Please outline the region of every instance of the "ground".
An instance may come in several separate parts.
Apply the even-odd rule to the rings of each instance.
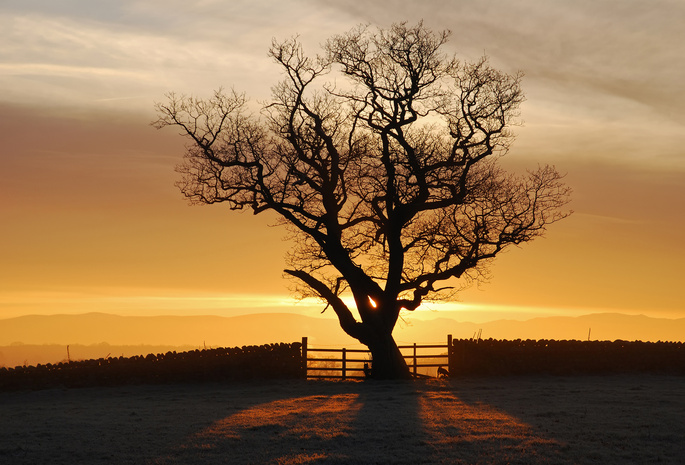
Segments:
[[[327,382],[295,381],[231,384],[136,386],[109,388],[61,389],[27,392],[7,392],[0,394],[0,463],[7,464],[295,464],[538,464],[609,464],[682,463],[685,458],[685,395],[685,377],[645,375],[545,377],[495,377],[399,382]]]

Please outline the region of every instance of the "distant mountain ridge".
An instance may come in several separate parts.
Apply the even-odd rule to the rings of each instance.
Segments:
[[[81,359],[139,355],[172,351],[182,351],[208,347],[231,347],[282,342],[295,342],[307,335],[310,346],[355,348],[361,345],[342,332],[336,320],[285,313],[267,313],[229,317],[211,316],[122,316],[100,313],[73,315],[25,316],[0,320],[0,366],[31,365]],[[480,332],[482,338],[507,339],[553,339],[600,340],[685,341],[685,318],[671,319],[613,313],[592,314],[575,317],[540,317],[524,321],[508,320],[497,320],[485,323],[460,322],[450,318],[440,317],[429,320],[415,319],[408,324],[400,322],[393,333],[399,344],[424,343],[444,343],[449,333],[456,339],[469,339]]]
[[[338,325],[332,320],[285,313],[266,313],[226,317],[208,315],[174,316],[124,316],[102,313],[87,313],[71,315],[32,315],[0,320],[0,345],[8,345],[17,342],[27,344],[91,344],[106,343],[118,345],[185,345],[238,346],[279,342],[294,342],[313,332],[329,332]]]
[[[343,333],[335,319],[311,317],[292,313],[266,313],[228,317],[214,316],[123,316],[101,313],[70,315],[32,315],[0,320],[0,347],[15,343],[32,344],[106,344],[119,345],[228,346],[256,345],[275,342],[295,342],[307,335],[311,344],[353,346],[358,342]],[[396,340],[408,343],[442,342],[449,333],[455,338],[469,338],[480,331],[482,338],[511,339],[595,339],[603,340],[685,341],[685,318],[671,319],[613,313],[598,313],[573,317],[552,316],[535,318],[523,321],[509,320],[497,320],[485,323],[460,322],[450,318],[437,318],[429,320],[410,319],[410,324],[398,324],[394,333]]]

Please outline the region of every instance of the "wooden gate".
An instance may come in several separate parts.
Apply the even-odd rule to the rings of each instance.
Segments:
[[[308,337],[302,337],[302,355],[303,365],[308,379],[364,379],[370,369],[372,361],[370,351],[366,349],[328,348],[317,348],[308,346]],[[448,367],[452,353],[452,335],[447,335],[447,344],[426,344],[398,345],[414,377],[437,377],[439,367]]]

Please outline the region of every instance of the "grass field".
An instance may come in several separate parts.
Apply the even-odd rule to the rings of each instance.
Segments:
[[[136,386],[4,392],[0,401],[0,463],[7,464],[359,464],[431,464],[478,463],[489,464],[682,463],[685,459],[685,377],[649,375],[613,375],[565,377],[547,376],[465,378],[451,381],[438,380],[399,382],[315,382],[302,380],[258,383]]]

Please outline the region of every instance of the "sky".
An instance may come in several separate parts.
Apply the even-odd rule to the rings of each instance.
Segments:
[[[494,66],[508,72],[523,71],[526,100],[521,109],[524,126],[515,128],[517,138],[503,164],[514,171],[553,163],[573,189],[572,217],[551,226],[545,237],[502,254],[492,266],[490,281],[460,293],[457,303],[426,305],[408,318],[432,318],[438,313],[467,321],[614,312],[673,318],[685,317],[682,292],[685,275],[685,69],[685,3],[674,0],[525,0],[521,1],[369,0],[364,2],[317,0],[147,1],[23,0],[0,2],[0,202],[0,319],[30,314],[108,312],[126,315],[206,314],[227,315],[273,311],[318,315],[322,307],[314,302],[295,302],[289,292],[291,283],[281,275],[288,244],[272,216],[228,211],[224,206],[189,206],[176,188],[174,167],[181,160],[185,142],[174,129],[156,130],[149,123],[155,119],[154,106],[170,91],[206,97],[219,86],[245,92],[254,103],[267,100],[281,74],[266,54],[271,41],[297,35],[312,55],[327,38],[362,23],[387,28],[392,22],[421,20],[432,29],[453,31],[446,50],[464,61],[487,55]]]

